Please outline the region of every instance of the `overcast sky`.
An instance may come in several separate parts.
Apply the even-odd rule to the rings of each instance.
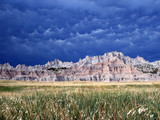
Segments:
[[[107,52],[116,51],[122,52],[131,57],[141,56],[150,61],[160,60],[160,0],[0,0],[0,63],[8,62],[12,65],[23,64],[29,65],[44,64],[48,61],[51,61],[55,59],[59,59],[63,61],[71,61],[75,62],[87,55],[92,56],[101,55]]]

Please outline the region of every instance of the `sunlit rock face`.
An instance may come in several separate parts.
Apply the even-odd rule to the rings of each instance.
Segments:
[[[109,53],[105,53],[104,55],[91,57],[87,56],[83,59],[80,59],[77,63],[69,62],[63,62],[59,60],[55,60],[50,62],[48,62],[44,65],[27,66],[25,65],[17,65],[14,69],[9,63],[1,64],[0,67],[0,79],[24,80],[29,81],[33,81],[31,80],[38,81],[102,81],[106,82],[115,81],[137,81],[141,80],[145,81],[152,80],[156,80],[160,79],[160,62],[156,61],[151,63],[145,60],[141,57],[131,58],[127,56],[120,52],[111,52]]]

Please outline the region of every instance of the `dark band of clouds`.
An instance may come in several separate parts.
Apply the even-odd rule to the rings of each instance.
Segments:
[[[0,63],[10,62],[12,65],[21,64],[33,65],[36,64],[43,64],[48,61],[53,60],[56,58],[65,61],[77,61],[87,55],[93,56],[94,55],[100,55],[106,52],[115,51],[120,51],[132,57],[141,56],[150,61],[159,60],[160,58],[160,52],[159,48],[160,44],[160,0],[118,0],[120,1],[112,0],[107,1],[103,0],[98,1],[96,0],[43,0],[1,0],[0,3],[0,57]]]

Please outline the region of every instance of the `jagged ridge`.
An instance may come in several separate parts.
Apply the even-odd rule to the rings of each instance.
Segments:
[[[26,80],[47,81],[73,81],[77,80],[86,81],[121,81],[142,80],[158,80],[160,77],[159,70],[160,66],[160,62],[156,61],[151,63],[147,61],[143,58],[138,56],[134,59],[124,55],[123,53],[114,51],[116,52],[110,52],[105,54],[101,56],[95,56],[91,57],[87,56],[83,59],[81,59],[77,62],[76,63],[70,62],[63,62],[59,60],[55,59],[54,61],[48,62],[44,65],[27,66],[25,65],[18,65],[14,68],[8,63],[6,63],[2,65],[0,65],[0,79],[7,79],[22,80]],[[60,68],[67,68],[65,69],[58,69]],[[51,69],[55,69],[55,71],[53,70],[48,70]]]

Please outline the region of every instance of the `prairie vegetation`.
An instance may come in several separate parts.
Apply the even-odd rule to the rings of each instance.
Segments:
[[[160,119],[160,82],[135,82],[115,83],[93,82],[29,82],[5,80],[0,80],[0,120],[36,120],[83,120],[104,120],[108,119],[115,120],[127,119],[130,120],[134,119],[138,120],[141,119],[156,120]]]

